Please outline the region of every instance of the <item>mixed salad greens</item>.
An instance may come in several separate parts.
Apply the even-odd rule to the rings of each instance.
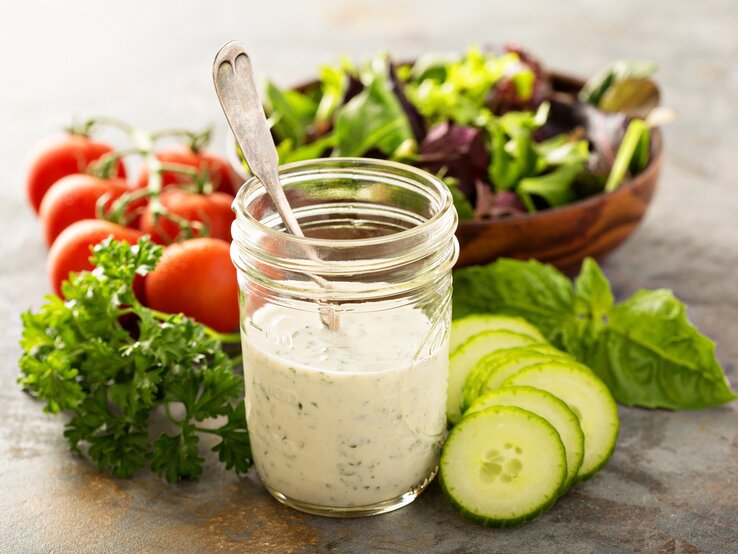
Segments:
[[[441,176],[451,189],[461,219],[491,219],[524,214],[559,206],[618,187],[626,178],[642,171],[650,163],[650,129],[644,118],[658,102],[658,90],[649,78],[657,68],[651,63],[619,61],[589,80],[578,97],[554,91],[550,77],[537,60],[518,47],[510,44],[499,54],[472,47],[463,55],[426,55],[411,64],[396,64],[385,53],[360,66],[344,59],[339,65],[320,68],[318,81],[300,89],[282,89],[268,81],[265,92],[265,109],[269,115],[281,164],[327,156],[360,156],[384,158],[412,164]]]

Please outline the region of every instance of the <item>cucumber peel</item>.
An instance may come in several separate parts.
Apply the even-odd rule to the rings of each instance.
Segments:
[[[614,451],[619,430],[619,420],[616,404],[605,384],[585,366],[572,361],[558,360],[551,360],[545,363],[526,368],[504,381],[503,385],[528,386],[545,390],[566,402],[579,419],[584,435],[585,443],[584,459],[578,473],[578,480],[585,480],[591,477],[605,465]]]
[[[566,452],[556,429],[542,417],[521,408],[506,406],[493,406],[465,417],[450,433],[442,451],[439,470],[439,481],[444,493],[454,507],[464,516],[487,526],[498,527],[509,527],[534,519],[554,504],[567,478]]]
[[[464,384],[468,375],[480,359],[492,352],[503,349],[539,343],[536,338],[506,330],[489,330],[477,334],[473,336],[455,350],[450,357],[447,402],[447,418],[451,424],[457,424],[462,418],[462,401]]]
[[[453,321],[451,327],[449,352],[453,353],[458,348],[473,336],[482,332],[492,330],[506,330],[525,335],[535,339],[535,342],[546,343],[547,341],[537,327],[520,317],[488,314],[474,314]]]
[[[481,359],[467,377],[464,384],[462,409],[467,410],[477,397],[485,393],[499,388],[504,380],[518,371],[526,367],[556,358],[562,358],[571,359],[568,355],[552,346],[546,344],[526,346],[497,351]]]

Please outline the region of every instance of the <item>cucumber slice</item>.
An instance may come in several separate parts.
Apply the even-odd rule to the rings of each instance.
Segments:
[[[475,335],[469,339],[450,356],[447,404],[447,418],[453,425],[461,420],[462,399],[464,383],[468,374],[481,358],[497,350],[538,343],[536,339],[521,334],[503,330],[490,330]]]
[[[569,361],[553,360],[548,362],[526,368],[506,380],[503,385],[529,386],[545,390],[565,401],[579,418],[585,440],[585,448],[584,459],[578,473],[578,480],[588,479],[604,466],[614,451],[619,429],[617,406],[606,386],[585,366]]]
[[[529,411],[514,407],[495,406],[473,414],[461,421],[450,433],[442,450],[439,472],[439,482],[445,494],[455,508],[465,516],[488,526],[509,527],[535,518],[554,504],[567,475],[565,449],[556,430],[544,419]]]
[[[527,410],[546,419],[557,431],[565,448],[567,463],[567,478],[560,494],[564,493],[572,485],[576,482],[578,471],[582,464],[584,453],[584,436],[578,419],[575,413],[569,408],[567,404],[555,396],[543,390],[530,387],[518,386],[510,386],[498,389],[479,397],[464,415],[465,418],[472,414],[494,406],[513,406]]]
[[[454,320],[451,326],[449,351],[452,353],[460,346],[473,336],[482,332],[492,330],[506,330],[529,336],[535,339],[539,343],[547,343],[546,339],[536,327],[521,317],[486,314],[473,314],[460,319]]]
[[[485,392],[498,388],[505,379],[520,369],[558,357],[570,359],[569,355],[548,344],[541,344],[500,350],[482,358],[475,366],[466,378],[463,391],[462,410],[466,410],[476,398]],[[497,375],[490,380],[489,386],[484,385],[492,375]],[[510,368],[506,371],[499,369],[500,367]]]

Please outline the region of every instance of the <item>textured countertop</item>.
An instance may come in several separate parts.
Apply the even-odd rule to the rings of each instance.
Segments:
[[[107,3],[90,1],[16,3],[0,17],[0,123],[0,214],[7,250],[0,265],[0,531],[0,552],[489,552],[738,552],[738,404],[696,413],[621,409],[621,437],[611,463],[591,481],[580,484],[538,521],[512,530],[489,530],[464,521],[451,509],[435,483],[414,504],[391,514],[362,520],[332,520],[304,515],[278,504],[263,490],[254,471],[243,479],[222,471],[210,454],[203,479],[173,487],[146,473],[125,482],[100,475],[89,462],[68,452],[62,436],[63,420],[49,416],[16,386],[20,311],[37,306],[48,289],[41,230],[23,196],[22,161],[34,142],[73,118],[106,113],[149,128],[216,125],[215,149],[223,151],[224,123],[210,82],[210,65],[216,50],[229,39],[240,39],[250,47],[258,69],[285,85],[309,76],[318,63],[334,61],[341,52],[360,57],[385,48],[403,58],[430,49],[462,49],[470,42],[521,41],[551,67],[587,75],[617,57],[645,57],[658,61],[665,103],[678,111],[679,120],[666,130],[666,163],[655,202],[639,231],[603,265],[620,297],[640,288],[669,287],[688,304],[690,320],[717,342],[717,354],[733,384],[738,383],[738,203],[735,169],[738,141],[738,4],[716,0],[693,3],[632,0],[554,3],[541,0],[527,2],[343,1],[249,3],[178,1]]]

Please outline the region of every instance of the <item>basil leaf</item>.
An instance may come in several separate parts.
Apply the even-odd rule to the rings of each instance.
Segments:
[[[504,258],[486,266],[477,266],[461,269],[454,273],[453,317],[458,318],[472,313],[491,312],[521,316],[537,326],[547,337],[558,336],[563,323],[573,317],[572,309],[574,294],[571,282],[553,267],[533,260],[526,262]]]
[[[687,319],[685,306],[667,290],[641,291],[615,306],[610,285],[594,260],[587,259],[574,285],[552,266],[533,261],[526,262],[501,259],[486,266],[459,269],[454,275],[453,314],[455,319],[476,312],[492,312],[524,317],[537,326],[552,343],[564,349],[593,370],[608,386],[616,400],[622,404],[652,408],[685,409],[703,408],[723,404],[736,398],[715,358],[713,341],[701,334]]]
[[[608,363],[608,372],[612,380],[608,383],[615,397],[623,404],[677,409],[682,408],[703,408],[728,402],[736,398],[714,356],[715,344],[696,329],[687,319],[684,305],[667,290],[646,291],[642,290],[611,310],[608,316],[607,335],[603,346],[607,351],[597,365],[601,368],[604,361]]]
[[[614,299],[610,284],[596,262],[591,258],[585,258],[580,273],[574,283],[574,309],[577,317],[601,322],[611,310],[614,304]]]
[[[602,271],[594,260],[590,258],[586,258],[583,263],[581,271],[574,283],[574,301],[573,306],[574,318],[566,321],[562,328],[557,342],[568,352],[581,361],[585,360],[599,369],[595,372],[607,383],[611,382],[603,372],[610,366],[597,364],[597,356],[602,351],[601,344],[607,315],[614,305],[614,299],[610,284]]]

